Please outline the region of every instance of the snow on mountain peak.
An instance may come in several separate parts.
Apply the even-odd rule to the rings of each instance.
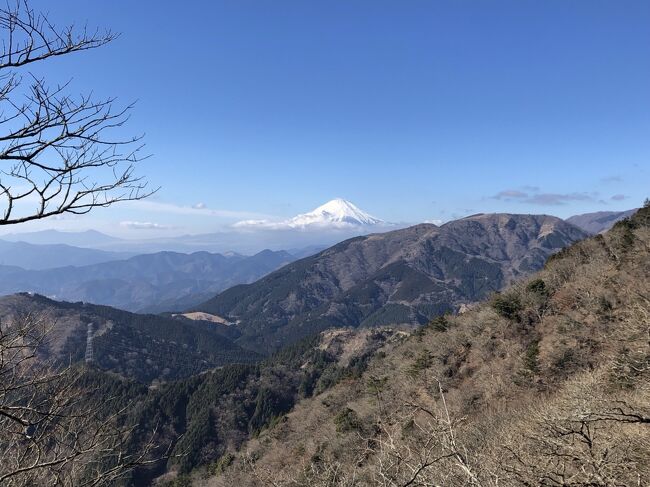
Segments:
[[[337,198],[330,201],[307,213],[301,214],[287,220],[276,222],[265,220],[248,220],[236,223],[234,226],[240,228],[251,228],[255,227],[259,228],[276,229],[295,229],[315,227],[324,228],[344,228],[379,225],[385,224],[385,222],[368,214],[352,203],[341,198]]]
[[[364,225],[375,225],[383,223],[383,221],[372,216],[360,209],[349,201],[338,198],[325,203],[311,212],[299,215],[291,219],[289,222],[295,226],[302,226],[314,224],[318,224],[322,225],[333,224]]]

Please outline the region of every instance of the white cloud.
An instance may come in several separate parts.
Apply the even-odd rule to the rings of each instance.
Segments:
[[[499,192],[491,198],[502,200],[518,199],[527,198],[529,194],[518,190],[508,189]]]
[[[202,202],[199,202],[191,206],[193,207],[191,208],[195,209],[202,210],[207,208],[206,204]]]
[[[121,227],[138,230],[164,230],[172,228],[172,227],[165,225],[152,222],[127,221],[123,221],[119,223]]]
[[[300,223],[296,223],[294,219],[279,221],[274,221],[262,219],[258,220],[251,219],[237,222],[231,226],[237,229],[242,229],[279,230],[302,230],[345,229],[355,229],[361,225],[347,222],[322,222]]]

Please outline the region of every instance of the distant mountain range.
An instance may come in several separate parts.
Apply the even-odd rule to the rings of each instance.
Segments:
[[[328,246],[316,244],[286,252],[265,250],[249,257],[230,252],[226,255],[204,252],[182,253],[166,251],[140,255],[96,249],[92,246],[123,248],[128,242],[96,231],[66,232],[48,231],[5,235],[0,238],[0,294],[29,291],[68,301],[82,301],[113,306],[131,311],[150,312],[176,311],[194,307],[232,286],[250,283],[295,260],[313,255]],[[386,231],[391,225],[372,216],[345,200],[335,199],[308,213],[280,222],[253,221],[241,226],[263,228],[252,233],[253,238],[273,238],[291,233],[308,235],[310,239],[318,235],[335,243],[349,234]],[[635,210],[620,212],[599,212],[573,216],[565,220],[591,234],[604,232],[617,221],[633,214]],[[402,313],[396,310],[412,309],[411,303],[392,303],[377,316],[366,316],[362,319],[382,322]],[[183,248],[209,247],[214,235],[209,234],[179,238]],[[412,312],[411,321],[422,322],[428,313]],[[457,223],[451,222],[440,228],[456,227]],[[448,298],[439,302],[451,303]],[[163,240],[156,245],[165,245]]]
[[[540,269],[548,256],[570,244],[587,236],[586,232],[556,217],[535,215],[479,214],[439,226],[423,224],[386,233],[357,237],[338,244],[318,254],[290,264],[249,285],[238,285],[195,308],[237,323],[238,343],[261,352],[269,352],[309,334],[332,327],[351,326],[368,326],[403,323],[418,324],[447,311],[457,310],[464,304],[474,302],[514,280]]]
[[[95,230],[90,230],[79,232],[65,232],[50,229],[41,231],[20,233],[13,233],[1,235],[0,239],[13,242],[23,242],[40,245],[46,245],[61,244],[78,247],[91,248],[100,248],[123,241],[121,239],[111,236],[105,234]]]
[[[105,251],[89,248],[83,248],[60,244],[53,244],[39,245],[22,242],[11,242],[0,240],[0,266],[10,265],[30,270],[41,270],[74,265],[79,266],[89,265],[127,259],[135,254],[128,252],[117,252]]]
[[[351,237],[398,228],[403,225],[387,223],[370,215],[348,201],[336,198],[310,212],[284,220],[251,220],[241,221],[218,232],[170,237],[131,239],[120,239],[92,230],[84,232],[65,232],[50,230],[27,233],[2,235],[0,239],[10,241],[20,241],[36,244],[48,244],[59,243],[81,247],[90,247],[101,250],[117,252],[128,252],[132,255],[165,251],[188,253],[203,251],[223,253],[231,251],[249,255],[257,253],[265,249],[278,250],[294,248],[303,249],[311,247],[327,247]]]
[[[633,209],[625,211],[603,211],[576,215],[566,219],[566,221],[575,225],[591,234],[597,234],[602,233],[608,230],[617,222],[625,218],[631,217],[638,209]]]
[[[93,230],[81,232],[67,232],[48,230],[37,232],[2,235],[0,240],[15,242],[19,241],[40,245],[61,244],[107,251],[124,253],[128,256],[165,251],[188,253],[203,251],[221,253],[234,252],[251,255],[266,249],[277,250],[318,248],[322,249],[352,237],[388,231],[413,225],[402,223],[390,223],[371,215],[349,201],[338,198],[325,203],[312,211],[286,219],[266,220],[243,220],[217,232],[156,238],[121,239]],[[604,232],[620,219],[633,214],[635,210],[617,212],[599,212],[573,216],[566,220],[592,234]],[[49,263],[45,266],[28,268],[48,268],[67,265],[67,262],[55,261],[55,265]],[[77,265],[82,265],[106,261],[104,256],[98,256],[96,262],[83,260]],[[21,265],[5,260],[6,264]]]
[[[200,451],[203,465],[212,466],[227,450],[228,466],[205,480],[205,466],[192,473],[198,485],[251,487],[264,485],[409,486],[621,486],[650,485],[650,344],[648,340],[650,281],[650,207],[639,210],[628,225],[620,225],[602,237],[588,239],[566,249],[531,278],[461,315],[436,321],[399,340],[387,339],[379,348],[353,360],[341,360],[362,350],[368,330],[338,330],[341,340],[337,345],[332,331],[325,332],[311,346],[323,355],[316,360],[298,354],[293,346],[289,355],[308,382],[318,384],[296,402],[266,401],[270,427],[237,448],[224,427],[235,406],[226,409],[215,386],[212,394],[199,396],[216,429],[182,446],[187,451]],[[291,397],[289,366],[284,367],[282,375],[267,373],[265,386],[278,392],[267,391],[263,398]],[[328,360],[348,369],[335,375],[326,369],[321,376],[311,368]],[[205,380],[220,385],[225,382],[223,375]],[[207,415],[194,412],[195,422]],[[238,390],[255,390],[247,384]]]
[[[46,295],[59,300],[87,302],[108,305],[132,311],[155,312],[180,310],[200,303],[216,293],[236,284],[250,283],[297,258],[284,251],[273,252],[267,250],[250,257],[234,254],[227,256],[205,252],[187,254],[168,252],[141,255],[122,260],[83,266],[72,266],[41,270],[27,270],[14,266],[0,266],[0,295],[27,291]],[[76,249],[80,254],[89,249]],[[45,249],[51,246],[32,246]]]

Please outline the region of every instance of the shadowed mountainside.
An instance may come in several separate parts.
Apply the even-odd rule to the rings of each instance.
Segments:
[[[208,326],[204,323],[195,323],[190,320],[181,321],[157,315],[136,314],[108,307],[79,303],[56,302],[42,296],[23,293],[0,297],[0,323],[20,323],[24,318],[34,321],[49,330],[46,341],[41,348],[40,354],[54,358],[63,363],[83,362],[87,341],[88,323],[92,323],[93,337],[94,366],[145,383],[157,380],[171,380],[189,376],[229,363],[251,363],[260,359],[259,355],[243,349],[215,330],[216,325]]]

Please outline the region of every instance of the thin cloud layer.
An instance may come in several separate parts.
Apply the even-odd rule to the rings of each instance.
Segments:
[[[259,219],[268,218],[268,215],[252,212],[214,209],[208,208],[206,204],[201,202],[191,206],[184,206],[175,204],[149,200],[141,200],[128,203],[128,206],[133,209],[143,211],[157,212],[170,214],[183,215],[211,216],[229,219],[239,219],[246,218],[250,219],[261,218]]]
[[[166,225],[150,222],[128,221],[123,221],[119,223],[121,227],[130,229],[139,230],[165,230],[170,229],[173,227]]]
[[[565,204],[576,201],[597,201],[598,194],[594,193],[577,192],[567,193],[543,193],[535,191],[524,191],[513,189],[509,189],[501,191],[490,198],[510,202],[517,202],[525,204],[544,206],[556,206]],[[532,189],[533,187],[527,187]]]

